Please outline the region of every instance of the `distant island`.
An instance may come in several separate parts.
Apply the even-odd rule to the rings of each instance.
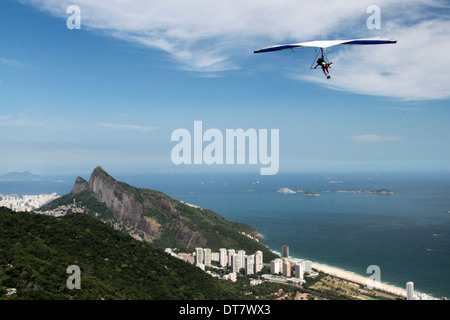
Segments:
[[[304,191],[304,196],[315,197],[319,196],[319,194],[315,192],[310,191],[306,191],[305,193]]]
[[[373,191],[361,190],[343,190],[335,191],[338,193],[347,193],[368,194],[389,195],[391,195],[395,193],[390,190],[386,189],[381,189]],[[319,193],[311,191],[305,191],[299,190],[295,191],[289,188],[285,187],[281,188],[276,192],[283,194],[290,194],[303,193],[304,196],[315,197],[319,196]],[[330,192],[328,191],[323,191],[326,192]]]
[[[380,190],[373,191],[369,191],[359,190],[355,191],[347,190],[336,191],[336,192],[341,193],[351,193],[368,194],[390,195],[395,193],[387,189],[378,189]]]
[[[28,171],[23,171],[25,172],[11,172],[0,176],[0,181],[44,181],[45,179],[39,176],[35,175]]]
[[[61,179],[54,179],[44,178],[38,175],[36,175],[28,171],[19,172],[15,171],[16,172],[10,172],[3,175],[0,175],[0,181],[3,182],[45,182],[60,183],[64,183],[65,181]]]
[[[285,188],[281,188],[276,192],[280,193],[285,194],[294,194],[297,192],[288,188],[284,187]]]
[[[344,181],[337,179],[329,181],[329,183],[341,183]]]
[[[284,187],[282,188],[281,188],[277,191],[278,193],[287,194],[303,193],[304,196],[319,196],[319,194],[315,192],[309,191],[304,192],[303,190],[299,190],[295,191],[289,188]]]

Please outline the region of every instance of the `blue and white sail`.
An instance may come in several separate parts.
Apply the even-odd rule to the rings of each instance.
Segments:
[[[326,49],[333,46],[348,45],[366,45],[389,44],[394,44],[398,41],[388,38],[365,38],[361,39],[341,40],[320,40],[290,44],[275,45],[262,48],[254,51],[254,53],[262,53],[267,52],[278,51],[287,49],[308,48],[317,48]]]

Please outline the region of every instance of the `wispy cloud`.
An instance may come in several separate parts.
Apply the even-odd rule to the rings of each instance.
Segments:
[[[0,65],[3,66],[9,67],[13,67],[17,68],[22,67],[22,63],[14,59],[4,58],[0,58]]]
[[[114,0],[108,1],[86,0],[21,0],[60,17],[67,17],[66,8],[74,3],[81,7],[82,27],[147,47],[166,51],[182,69],[201,72],[215,72],[240,69],[244,60],[251,56],[253,50],[266,45],[289,42],[296,42],[317,39],[321,33],[324,38],[351,38],[383,35],[397,39],[397,45],[376,47],[340,48],[332,51],[334,64],[332,80],[328,81],[318,72],[308,72],[306,64],[303,74],[297,77],[303,81],[318,82],[333,89],[363,94],[392,97],[404,100],[450,99],[450,60],[443,57],[450,49],[450,22],[447,15],[441,13],[449,8],[445,0],[428,1],[390,0],[377,0],[376,4],[381,8],[382,30],[369,30],[366,26],[367,8],[374,3],[370,0],[318,0],[314,1],[282,0],[277,1],[269,0],[250,1],[232,0],[192,0],[188,1],[166,0],[143,1],[139,0]]]
[[[402,140],[402,138],[401,137],[391,136],[382,136],[374,134],[365,134],[367,135],[362,135],[351,137],[352,141],[362,143],[374,143],[391,141],[395,141]]]
[[[134,130],[142,132],[147,132],[157,130],[157,128],[155,127],[142,126],[129,124],[119,124],[102,122],[98,122],[97,125],[104,127],[115,129],[126,130]]]
[[[48,124],[44,121],[38,120],[31,117],[23,114],[18,114],[20,115],[0,115],[0,127],[42,127],[47,125]]]
[[[415,112],[417,111],[421,111],[425,110],[423,108],[415,107],[393,107],[383,106],[379,108],[384,109],[400,111],[411,111]]]
[[[6,120],[10,119],[14,116],[10,115],[0,115],[0,122]]]

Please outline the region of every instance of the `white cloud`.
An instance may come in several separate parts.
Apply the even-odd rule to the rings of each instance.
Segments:
[[[99,122],[97,125],[110,128],[124,130],[134,130],[142,132],[145,132],[156,130],[158,129],[155,127],[140,126],[136,125],[128,124],[116,124],[112,123]]]
[[[392,97],[405,100],[448,99],[450,95],[450,61],[444,57],[450,48],[450,20],[443,12],[449,8],[445,1],[376,0],[376,4],[381,8],[381,30],[368,30],[366,26],[367,8],[375,3],[371,0],[323,0],[309,1],[287,0],[189,0],[112,0],[108,1],[88,0],[21,0],[55,15],[67,18],[66,8],[73,4],[80,5],[82,29],[92,30],[151,48],[156,48],[167,52],[183,69],[206,72],[215,72],[242,68],[242,61],[250,56],[253,50],[271,44],[318,39],[320,32],[324,38],[352,38],[384,35],[398,39],[398,44],[376,47],[340,48],[332,51],[334,63],[332,79],[327,81],[320,72],[311,72],[306,64],[301,76],[296,76],[302,80],[318,82],[333,89],[363,94]],[[293,62],[286,60],[286,67]]]
[[[390,136],[386,136],[384,137],[379,135],[373,134],[368,134],[364,135],[361,135],[350,138],[355,142],[364,143],[373,143],[382,142],[393,141],[397,141],[403,139],[400,137]]]
[[[450,61],[445,56],[450,49],[450,20],[437,20],[430,21],[424,21],[411,26],[403,26],[392,24],[386,26],[387,32],[399,41],[394,45],[347,48],[340,50],[334,58],[336,65],[332,78],[327,84],[334,89],[372,95],[377,95],[398,98],[402,100],[413,100],[446,99],[450,98],[450,76]],[[321,79],[309,77],[312,81],[324,81]]]

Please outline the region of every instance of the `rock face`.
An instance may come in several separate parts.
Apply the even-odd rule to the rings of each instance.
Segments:
[[[82,191],[87,190],[91,191],[100,202],[104,203],[124,225],[128,225],[142,231],[146,234],[148,240],[153,240],[161,237],[162,229],[160,224],[145,216],[145,213],[147,209],[145,203],[149,202],[158,210],[166,228],[170,229],[175,236],[188,248],[205,245],[206,240],[200,233],[192,231],[183,224],[181,215],[177,211],[170,202],[155,197],[132,187],[127,188],[124,184],[117,181],[106,172],[101,167],[97,167],[93,172],[88,182],[82,178],[77,178],[72,190],[71,194],[75,194]]]
[[[89,188],[88,182],[84,179],[80,177],[79,176],[76,180],[71,192],[71,194],[75,194],[85,190],[88,190]]]
[[[129,224],[135,227],[141,223],[143,210],[142,204],[137,202],[132,195],[127,192],[110,176],[99,167],[97,167],[91,175],[89,182],[89,188],[96,196],[99,201],[105,203],[106,206],[113,211],[116,218],[127,224]]]

